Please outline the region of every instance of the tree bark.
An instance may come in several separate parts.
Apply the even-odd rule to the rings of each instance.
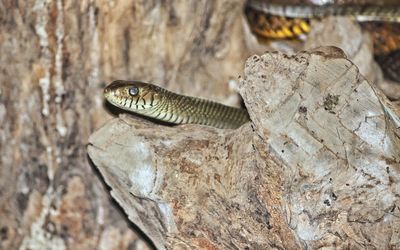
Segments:
[[[30,0],[26,1],[0,1],[0,124],[0,249],[148,249],[134,225],[127,220],[119,207],[111,198],[97,171],[91,165],[87,157],[86,146],[89,135],[111,117],[103,105],[102,88],[114,79],[135,79],[154,82],[176,91],[189,92],[194,95],[223,100],[230,96],[236,97],[229,89],[228,80],[236,79],[246,54],[242,39],[237,39],[241,29],[241,1],[111,1]],[[230,103],[238,103],[234,97]]]

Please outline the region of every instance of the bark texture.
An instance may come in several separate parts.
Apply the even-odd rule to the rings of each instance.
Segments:
[[[360,74],[358,69],[337,47],[323,47],[311,52],[302,52],[292,56],[276,52],[251,57],[247,62],[240,90],[252,121],[236,130],[221,130],[202,126],[188,125],[169,127],[158,125],[124,115],[109,122],[90,137],[89,154],[111,188],[112,195],[124,209],[131,221],[135,222],[160,249],[191,249],[195,248],[214,249],[267,249],[274,248],[287,249],[331,247],[358,249],[372,248],[383,249],[400,247],[400,209],[400,117],[383,95]]]
[[[147,220],[126,211],[134,223],[128,221],[118,205],[112,200],[100,175],[87,158],[86,146],[90,134],[111,118],[103,102],[102,91],[105,84],[117,79],[134,79],[153,82],[174,91],[215,100],[234,105],[238,104],[238,95],[231,89],[242,71],[246,56],[250,54],[243,41],[248,35],[242,32],[242,0],[165,1],[161,0],[131,1],[109,1],[33,0],[19,1],[5,0],[0,3],[0,249],[146,249],[150,247],[138,235],[138,229],[132,224],[143,224]],[[231,244],[242,246],[254,244],[295,246],[293,232],[284,226],[280,207],[265,207],[265,204],[278,204],[282,200],[277,193],[282,182],[279,174],[264,166],[276,164],[260,151],[256,167],[244,161],[243,155],[231,156],[235,152],[255,151],[254,147],[249,148],[247,141],[254,140],[254,145],[264,144],[248,125],[238,131],[250,137],[243,139],[247,144],[241,145],[236,141],[243,138],[236,132],[223,132],[205,128],[205,139],[193,132],[193,142],[187,143],[188,148],[198,144],[211,153],[211,149],[226,158],[235,166],[243,161],[244,166],[269,173],[267,187],[264,180],[246,176],[242,179],[231,179],[242,185],[248,180],[244,190],[251,192],[253,183],[261,183],[260,190],[255,190],[250,197],[232,197],[232,207],[249,210],[246,220],[255,222],[243,226],[250,231],[242,234],[241,211],[233,212],[226,221],[217,214],[222,206],[207,202],[216,202],[231,192],[227,189],[222,194],[207,190],[212,183],[226,183],[222,172],[205,172],[201,177],[212,174],[206,186],[203,181],[198,185],[205,190],[203,196],[190,197],[192,189],[187,190],[188,200],[197,206],[199,202],[212,211],[204,225],[201,215],[187,219],[192,214],[181,209],[184,219],[181,223],[171,222],[145,225],[144,231],[158,233],[150,236],[159,246],[165,239],[164,232],[177,226],[175,232],[190,232],[180,239],[175,234],[167,237],[167,246],[186,246],[191,244],[211,248],[227,242],[229,232],[238,237]],[[203,163],[203,153],[190,149],[194,156],[188,154],[182,167],[191,183],[197,183],[197,166]],[[112,196],[126,198],[126,203],[138,202],[131,194],[118,193],[114,188]],[[267,228],[256,229],[266,235],[249,235],[263,222],[267,222],[269,218],[273,218]],[[184,134],[174,138],[187,142],[185,136],[199,128],[183,128]],[[176,206],[193,206],[182,197],[174,200]],[[123,131],[130,122],[143,129],[143,123],[124,118]],[[210,155],[207,160],[223,167],[225,162]],[[175,137],[176,129],[155,126],[168,132],[166,136]],[[234,221],[231,231],[218,230],[225,227],[229,221]],[[222,149],[216,143],[231,145],[232,149]],[[140,199],[147,207],[153,200]],[[182,159],[178,157],[169,160],[177,164]],[[193,225],[194,218],[203,224]],[[120,172],[117,176],[131,180]],[[187,147],[180,146],[183,156]],[[106,181],[111,178],[102,170]],[[158,210],[150,210],[151,214],[158,215]],[[249,204],[239,205],[246,198]],[[259,198],[255,192],[261,192],[264,196]],[[222,225],[210,229],[216,222]],[[247,242],[247,237],[254,239],[253,243]],[[253,159],[255,155],[249,153],[248,158]],[[154,125],[147,124],[151,132]],[[215,198],[210,199],[207,194],[213,194]],[[113,120],[105,128],[117,122]],[[153,139],[155,134],[146,134]],[[351,43],[356,49],[359,44]],[[339,29],[344,35],[346,29]],[[120,188],[128,183],[121,183]]]
[[[98,174],[87,158],[86,146],[89,135],[111,117],[103,106],[102,89],[107,83],[117,79],[136,79],[158,83],[176,91],[189,92],[194,95],[224,100],[231,95],[228,82],[232,79],[236,79],[244,61],[245,51],[241,37],[241,1],[111,1],[30,0],[26,1],[0,1],[0,209],[0,249],[147,249],[146,243],[140,239],[132,226],[111,198]]]

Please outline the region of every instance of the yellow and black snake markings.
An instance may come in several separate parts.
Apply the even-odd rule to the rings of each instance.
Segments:
[[[292,40],[304,40],[310,30],[310,18],[319,19],[330,15],[339,16],[348,16],[360,22],[362,28],[370,33],[374,42],[374,53],[377,60],[381,66],[387,78],[400,82],[400,5],[396,6],[373,6],[369,5],[365,6],[347,5],[284,5],[269,3],[269,1],[255,0],[249,0],[246,5],[245,10],[245,14],[250,27],[253,33],[263,40],[277,40],[281,39]]]
[[[292,18],[288,17],[272,15],[264,13],[250,8],[246,8],[245,13],[251,28],[254,33],[264,38],[271,39],[297,39],[306,34],[310,31],[309,20],[307,19]]]
[[[400,23],[375,22],[365,22],[360,24],[362,28],[370,33],[372,38],[374,42],[374,53],[378,55],[381,54],[386,54],[396,50],[400,50]]]

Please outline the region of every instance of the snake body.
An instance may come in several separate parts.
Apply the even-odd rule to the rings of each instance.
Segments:
[[[383,69],[386,78],[400,82],[400,65],[399,61],[400,41],[400,5],[361,5],[337,4],[315,5],[293,5],[272,3],[268,0],[248,0],[246,5],[245,12],[249,25],[253,33],[263,40],[303,40],[310,31],[310,20],[322,18],[328,16],[344,16],[349,17],[361,23],[361,27],[372,36],[374,44],[374,51],[375,57]]]
[[[189,123],[206,125],[224,129],[229,128],[234,129],[249,121],[249,117],[247,111],[243,109],[231,107],[215,102],[209,100],[178,94],[152,84],[136,81],[128,81],[118,80],[113,82],[104,89],[104,96],[108,102],[124,110],[165,122],[175,124],[182,124]]]
[[[400,22],[400,6],[376,5],[364,5],[366,6],[353,5],[286,5],[270,3],[267,1],[253,0],[249,0],[247,4],[252,8],[272,15],[283,16],[293,18],[320,18],[328,16],[348,16],[353,18],[358,21],[375,21],[396,22]]]
[[[310,31],[310,19],[322,18],[328,16],[344,16],[352,18],[357,21],[362,22],[368,22],[373,21],[393,23],[400,23],[400,6],[390,6],[384,5],[380,6],[366,5],[367,6],[346,5],[288,5],[269,3],[268,1],[256,0],[248,0],[245,11],[247,19],[253,32],[264,38],[271,39],[297,39]]]

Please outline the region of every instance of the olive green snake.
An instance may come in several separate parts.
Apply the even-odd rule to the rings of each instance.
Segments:
[[[245,109],[231,107],[212,101],[200,98],[178,94],[152,84],[138,81],[130,81],[116,80],[107,86],[104,90],[104,96],[108,102],[117,107],[137,114],[157,120],[173,124],[198,124],[216,127],[226,129],[234,129],[249,121],[249,115]]]

